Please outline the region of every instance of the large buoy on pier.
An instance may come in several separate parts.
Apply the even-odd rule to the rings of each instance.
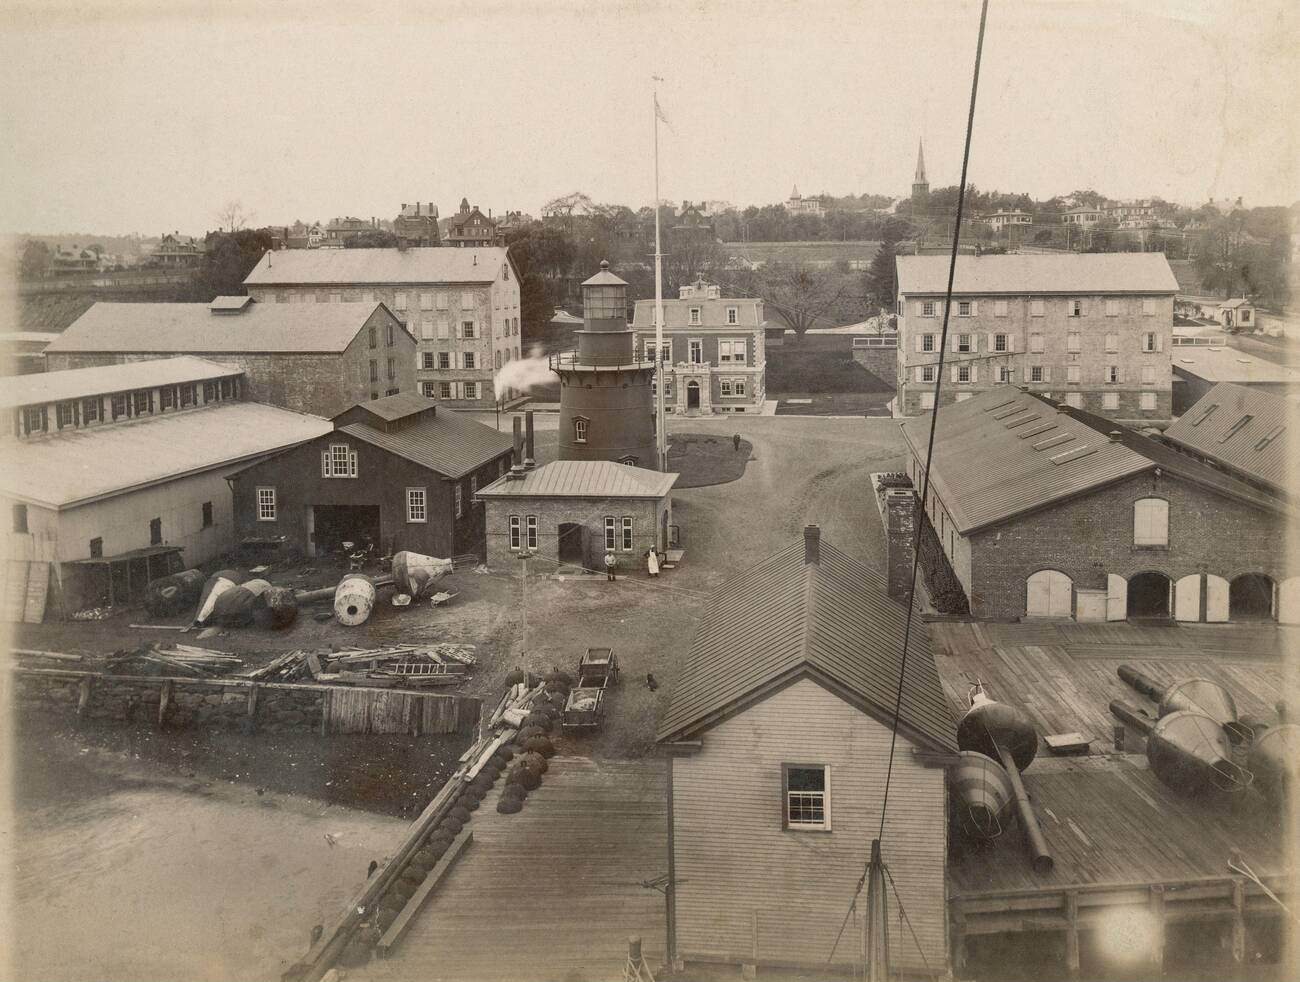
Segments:
[[[1293,793],[1300,788],[1300,727],[1295,724],[1281,724],[1269,727],[1257,735],[1250,749],[1248,759],[1249,768],[1255,777],[1255,786],[1266,799],[1276,808],[1283,809],[1291,806]]]
[[[334,603],[335,616],[338,622],[346,626],[359,626],[367,621],[373,609],[376,598],[376,589],[371,579],[361,574],[350,574],[341,580],[335,592]]]
[[[948,769],[948,780],[954,814],[958,827],[966,834],[974,838],[986,840],[996,838],[1009,822],[1015,795],[1010,778],[1001,764],[982,753],[964,750],[959,753],[959,762]]]

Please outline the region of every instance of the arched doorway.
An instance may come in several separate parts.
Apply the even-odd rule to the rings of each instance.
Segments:
[[[1027,578],[1027,595],[1026,612],[1027,616],[1069,617],[1072,613],[1073,585],[1071,578],[1062,572],[1054,570],[1041,570]]]
[[[1271,620],[1273,616],[1274,582],[1269,576],[1257,573],[1241,575],[1231,581],[1229,588],[1229,619],[1234,621],[1243,620]]]
[[[687,383],[687,410],[699,409],[701,400],[700,385],[698,381],[692,380]]]
[[[1129,579],[1127,594],[1127,617],[1169,618],[1170,614],[1170,603],[1171,581],[1167,575],[1154,571],[1147,571],[1135,575]]]

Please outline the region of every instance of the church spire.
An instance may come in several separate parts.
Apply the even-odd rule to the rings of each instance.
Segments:
[[[912,187],[911,199],[914,209],[923,210],[929,193],[929,185],[926,173],[923,152],[923,142],[918,139],[918,153],[916,170]]]
[[[924,184],[928,185],[923,154],[923,142],[918,139],[918,155],[914,183],[917,184]]]

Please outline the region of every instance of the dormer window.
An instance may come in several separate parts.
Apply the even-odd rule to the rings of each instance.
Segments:
[[[700,307],[691,307],[689,309],[690,325],[700,325],[702,321],[701,320],[702,312]]]

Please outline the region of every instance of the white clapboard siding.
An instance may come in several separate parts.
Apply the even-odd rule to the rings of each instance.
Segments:
[[[751,961],[757,929],[757,961],[825,965],[878,831],[890,736],[887,728],[811,681],[803,679],[704,733],[702,751],[673,761],[678,946],[685,957],[711,955]],[[945,790],[943,769],[921,767],[912,756],[913,745],[899,737],[882,852],[924,951],[924,961],[890,895],[890,950],[894,970],[942,972],[947,957],[945,919]],[[831,832],[791,832],[782,829],[782,763],[829,764]],[[836,950],[835,962],[844,967],[860,957],[860,941],[849,927]]]

